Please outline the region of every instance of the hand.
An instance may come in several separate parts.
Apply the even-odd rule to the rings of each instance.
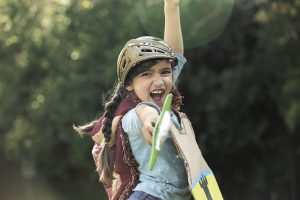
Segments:
[[[154,108],[150,106],[143,104],[141,104],[136,107],[136,112],[138,116],[138,117],[142,123],[143,127],[142,128],[142,132],[143,136],[148,144],[152,145],[152,134],[154,130],[155,125],[159,117],[159,115],[158,111]]]
[[[156,122],[158,119],[158,115],[151,115],[149,116],[145,119],[145,120],[143,124],[142,132],[145,139],[148,144],[151,145],[152,143],[152,135],[154,131],[154,129]]]

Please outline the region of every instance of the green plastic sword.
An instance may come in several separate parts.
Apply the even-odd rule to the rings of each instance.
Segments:
[[[155,126],[154,129],[152,136],[152,147],[150,160],[148,168],[151,172],[156,162],[157,157],[163,143],[164,143],[168,136],[168,131],[170,123],[170,110],[173,96],[172,94],[168,94],[164,103],[161,113]]]

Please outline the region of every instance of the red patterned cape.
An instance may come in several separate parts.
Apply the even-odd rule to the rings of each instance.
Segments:
[[[136,161],[133,156],[129,142],[128,136],[124,131],[122,127],[121,120],[119,120],[114,130],[114,141],[111,147],[113,153],[114,161],[114,177],[116,178],[111,181],[107,182],[102,182],[110,200],[120,200],[127,199],[138,182],[139,177],[139,173],[137,169],[138,165]],[[137,103],[133,102],[130,98],[125,98],[119,105],[115,113],[115,117],[121,116],[120,119],[130,110],[135,107]],[[103,116],[99,118],[99,119],[96,125],[93,129],[89,134],[92,137],[98,134],[102,134],[101,129],[103,122]],[[98,161],[98,157],[102,149],[100,142],[95,142],[95,144],[92,152],[94,160],[97,167]]]

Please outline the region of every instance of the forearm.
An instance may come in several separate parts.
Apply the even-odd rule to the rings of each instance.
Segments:
[[[176,53],[180,53],[183,54],[184,52],[184,48],[182,32],[181,28],[180,15],[179,1],[171,1],[165,0],[164,10],[165,18],[165,26],[164,39],[171,47]]]

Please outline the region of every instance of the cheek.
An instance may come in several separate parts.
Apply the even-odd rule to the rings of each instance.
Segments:
[[[138,81],[134,82],[133,86],[133,90],[137,93],[141,95],[142,94],[146,92],[147,90],[148,92],[148,88],[149,84],[148,85],[147,81]]]
[[[165,78],[165,82],[168,87],[172,87],[173,85],[173,79],[171,75],[170,78],[169,76],[166,80]]]

